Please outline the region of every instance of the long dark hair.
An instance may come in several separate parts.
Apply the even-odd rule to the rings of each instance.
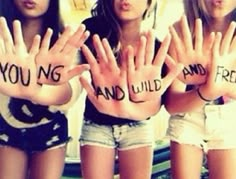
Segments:
[[[119,41],[121,32],[120,29],[120,25],[118,21],[118,19],[115,14],[113,4],[113,0],[97,0],[95,4],[91,10],[91,15],[94,16],[98,16],[105,20],[109,28],[109,31],[106,38],[108,39],[112,47],[113,47],[117,46]]]
[[[91,10],[91,15],[94,16],[99,16],[106,21],[107,24],[110,29],[110,31],[107,35],[108,40],[109,39],[113,39],[112,41],[108,41],[110,42],[112,46],[117,46],[121,35],[121,28],[118,17],[117,17],[115,12],[114,11],[114,0],[97,0],[95,4]],[[156,0],[148,0],[149,9],[148,10],[144,12],[143,19],[145,19],[149,14],[149,10],[154,8],[153,7],[156,5]]]
[[[49,5],[47,12],[43,15],[43,27],[41,28],[42,30],[40,35],[44,35],[47,29],[48,28],[49,28],[53,29],[53,33],[54,31],[52,38],[51,43],[53,43],[57,40],[58,36],[58,34],[62,31],[63,25],[60,15],[59,0],[50,0]],[[12,32],[12,24],[13,20],[17,19],[21,21],[21,23],[24,23],[24,20],[25,18],[21,13],[16,6],[14,2],[14,0],[1,0],[0,11],[0,15],[5,17],[7,21],[9,27]]]

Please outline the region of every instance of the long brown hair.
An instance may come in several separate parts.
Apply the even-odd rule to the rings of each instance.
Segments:
[[[116,39],[113,44],[110,45],[115,46],[117,46],[121,35],[121,29],[119,21],[117,17],[116,16],[114,9],[114,0],[97,0],[97,1],[91,10],[92,17],[93,16],[99,16],[106,20],[106,23],[108,23],[108,27],[111,27],[110,31],[107,35],[107,38],[110,39]],[[143,20],[145,20],[150,14],[154,8],[156,6],[157,2],[156,0],[148,0],[148,9],[144,12],[143,16]],[[113,36],[112,38],[109,36]]]

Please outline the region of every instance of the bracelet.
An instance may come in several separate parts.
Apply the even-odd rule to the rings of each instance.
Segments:
[[[204,98],[200,92],[200,88],[197,88],[196,90],[198,95],[203,101],[207,102],[211,102],[213,100],[206,99],[205,96]]]

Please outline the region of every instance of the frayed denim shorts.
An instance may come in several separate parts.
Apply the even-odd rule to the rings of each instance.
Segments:
[[[152,125],[151,120],[138,121],[132,122],[126,124],[118,125],[103,125],[97,124],[88,119],[85,119],[83,123],[81,134],[79,141],[81,146],[88,145],[103,146],[101,147],[115,148],[119,150],[125,150],[142,147],[145,146],[152,146],[153,148],[154,140],[153,129]]]
[[[194,112],[175,115],[170,117],[169,121],[169,125],[167,131],[167,137],[171,140],[177,142],[181,144],[188,144],[197,146],[201,148],[205,151],[213,149],[235,149],[236,147],[236,101],[221,105],[207,105],[198,112]]]
[[[40,152],[49,149],[58,147],[62,145],[65,145],[70,139],[68,136],[68,122],[66,118],[64,117],[59,117],[59,118],[47,122],[47,123],[32,127],[24,128],[17,128],[13,127],[7,123],[4,119],[0,118],[0,146],[8,146],[12,147],[17,148],[27,153]]]

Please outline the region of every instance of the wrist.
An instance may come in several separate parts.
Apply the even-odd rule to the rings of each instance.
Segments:
[[[201,89],[199,86],[196,90],[198,97],[203,101],[207,103],[209,103],[214,100],[210,99],[209,100],[209,96],[208,98],[206,94],[205,96]]]

